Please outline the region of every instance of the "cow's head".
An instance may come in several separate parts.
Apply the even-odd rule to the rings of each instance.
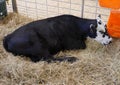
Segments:
[[[97,20],[97,25],[92,24],[90,25],[90,32],[96,32],[95,34],[97,35],[95,37],[93,37],[97,41],[100,42],[101,44],[107,45],[107,44],[111,43],[112,39],[108,34],[107,32],[107,27],[106,24],[103,22],[103,20],[101,19],[101,16],[99,15],[97,16],[96,20]],[[93,30],[93,29],[95,29]],[[94,30],[96,30],[94,31]]]

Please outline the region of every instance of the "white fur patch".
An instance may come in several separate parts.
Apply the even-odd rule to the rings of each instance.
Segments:
[[[105,25],[106,25],[99,16],[98,18],[97,16],[97,23],[98,27],[97,25],[97,31],[101,31],[105,32],[106,30],[105,29]],[[99,24],[100,23],[102,24]]]
[[[111,39],[108,35],[105,35],[103,34],[98,31],[97,30],[97,35],[95,39],[96,41],[101,43],[102,44],[106,45],[108,44],[112,41],[112,37]],[[102,36],[104,35],[104,37]]]
[[[109,44],[112,40],[112,38],[107,34],[106,33],[106,29],[107,29],[106,25],[102,20],[100,16],[99,16],[95,19],[97,19],[97,29],[96,27],[97,31],[97,35],[95,39],[96,41],[100,42],[100,43],[105,45]]]

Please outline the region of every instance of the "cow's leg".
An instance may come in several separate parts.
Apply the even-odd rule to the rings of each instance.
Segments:
[[[40,47],[41,49],[35,51],[32,53],[32,57],[31,55],[30,58],[33,62],[37,62],[41,60],[42,61],[48,61],[48,62],[55,59],[53,57],[49,52],[48,49],[44,48],[43,49],[40,45],[39,49]],[[37,49],[37,47],[35,48]],[[33,48],[34,50],[34,47]]]
[[[86,44],[85,41],[80,40],[73,43],[73,50],[74,48],[77,49],[85,49],[86,48]],[[72,45],[72,44],[71,43],[71,45]]]
[[[68,50],[75,49],[85,49],[86,47],[86,45],[85,41],[79,40],[75,40],[71,41],[67,41],[69,42],[63,46]]]
[[[85,49],[86,48],[86,44],[85,41],[81,41],[80,43],[80,47],[81,49]]]

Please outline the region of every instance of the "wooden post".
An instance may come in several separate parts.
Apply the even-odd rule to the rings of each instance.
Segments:
[[[19,13],[18,12],[16,0],[12,0],[12,4],[13,12]]]

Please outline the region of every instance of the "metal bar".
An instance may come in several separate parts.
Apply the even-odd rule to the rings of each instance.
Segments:
[[[81,12],[81,16],[83,19],[84,9],[84,0],[82,0],[82,5],[81,9],[82,8]]]
[[[16,0],[12,0],[12,7],[14,12],[18,13],[17,5]]]

